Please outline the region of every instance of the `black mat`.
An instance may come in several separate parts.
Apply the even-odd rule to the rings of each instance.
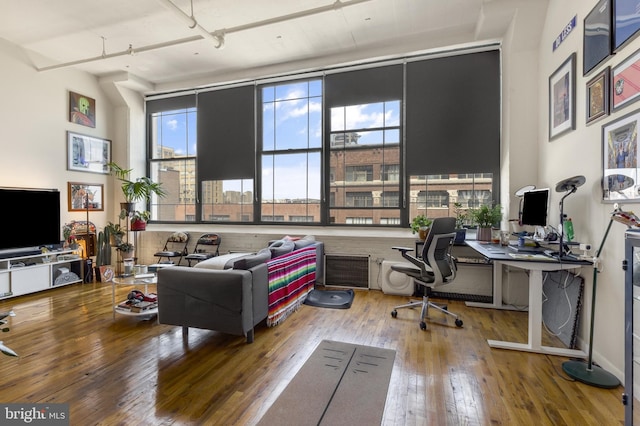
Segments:
[[[321,290],[313,289],[307,296],[304,302],[307,305],[317,307],[340,309],[349,309],[354,299],[354,290],[351,289],[347,290]]]

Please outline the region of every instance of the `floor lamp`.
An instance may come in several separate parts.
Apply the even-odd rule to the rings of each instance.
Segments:
[[[599,247],[595,255],[593,269],[592,300],[590,325],[589,348],[588,359],[586,363],[581,360],[573,360],[564,362],[562,366],[564,372],[571,377],[586,384],[602,388],[615,388],[619,386],[620,382],[615,376],[600,367],[593,364],[593,343],[595,312],[597,284],[598,264],[599,258],[610,230],[613,220],[625,223],[623,219],[626,215],[616,204],[610,218],[606,231]]]

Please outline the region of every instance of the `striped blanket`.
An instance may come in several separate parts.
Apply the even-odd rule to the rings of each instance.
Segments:
[[[307,295],[314,287],[316,272],[316,246],[312,245],[268,261],[268,279],[269,285],[267,326],[274,326],[285,320],[288,315],[297,310],[304,301]]]

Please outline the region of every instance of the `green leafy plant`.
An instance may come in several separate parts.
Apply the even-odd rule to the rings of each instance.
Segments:
[[[453,210],[455,215],[456,221],[455,225],[456,229],[462,229],[464,226],[469,216],[468,212],[464,210],[463,209],[462,204],[459,202],[455,202],[453,206],[454,206],[454,210]]]
[[[116,250],[121,252],[122,253],[127,253],[132,252],[134,248],[133,244],[127,242],[123,242],[117,246],[116,249]]]
[[[475,224],[480,228],[489,228],[493,226],[498,224],[502,219],[502,208],[500,204],[496,204],[496,205],[492,207],[488,205],[483,205],[475,209],[470,210],[469,213],[474,224]]]
[[[418,233],[421,228],[425,228],[430,226],[431,225],[433,221],[429,219],[424,215],[418,215],[412,219],[412,221],[410,225],[413,235],[414,234]]]
[[[121,187],[125,200],[129,203],[140,201],[149,201],[149,200],[153,194],[163,198],[166,194],[166,191],[162,187],[162,183],[153,182],[148,176],[140,177],[135,180],[130,180],[130,174],[133,169],[125,169],[113,162],[108,164],[113,175],[122,182]]]

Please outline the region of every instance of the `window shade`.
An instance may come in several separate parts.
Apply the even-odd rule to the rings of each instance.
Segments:
[[[253,179],[255,174],[255,140],[254,131],[255,125],[254,86],[243,86],[198,94],[197,132],[198,136],[197,151],[198,180]]]
[[[182,109],[191,108],[196,106],[196,97],[196,94],[187,95],[169,98],[146,101],[146,108],[147,114],[151,114],[163,111],[170,111]]]
[[[354,105],[402,99],[403,69],[401,64],[359,70],[342,72],[325,76],[325,102],[328,108],[339,106]]]
[[[461,172],[467,173],[490,172],[498,176],[500,159],[500,59],[498,50],[412,62],[407,64],[406,123],[406,171],[408,175],[442,174]]]

